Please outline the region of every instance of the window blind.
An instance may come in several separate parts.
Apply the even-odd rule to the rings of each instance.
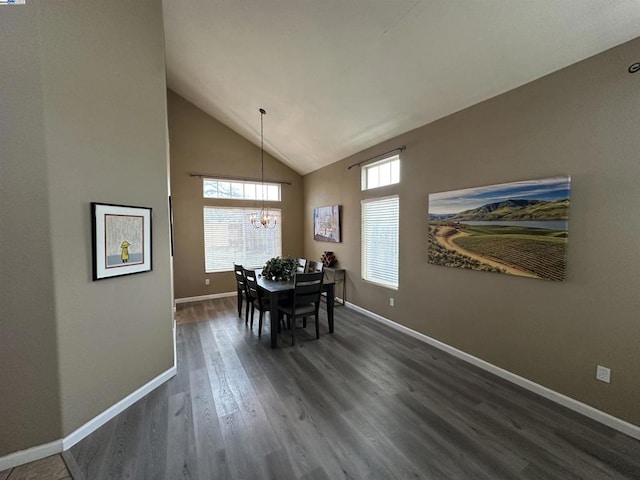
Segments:
[[[399,222],[399,196],[394,196],[377,199],[362,200],[362,275],[363,279],[376,283],[394,288],[398,287]]]
[[[232,271],[234,263],[243,265],[248,268],[258,268],[263,266],[269,258],[281,255],[281,209],[269,209],[269,213],[278,221],[274,229],[254,228],[249,221],[249,215],[260,210],[255,208],[219,207],[204,206],[204,215],[205,273]]]

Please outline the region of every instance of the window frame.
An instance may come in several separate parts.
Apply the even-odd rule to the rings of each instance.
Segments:
[[[204,199],[211,200],[253,201],[278,202],[282,202],[282,186],[280,183],[224,178],[202,177],[202,194]],[[217,182],[216,192],[220,191],[220,183],[229,185],[229,196],[223,196],[217,195],[207,196],[207,182]],[[237,187],[241,185],[243,191],[242,195],[233,196],[234,184]],[[255,196],[246,196],[247,186],[254,187]],[[269,196],[273,189],[277,189],[277,194],[275,197]],[[268,194],[265,196],[265,189]]]
[[[400,167],[401,163],[399,154],[395,154],[374,162],[368,163],[361,167],[361,191],[366,191],[398,184],[400,183]],[[387,166],[389,164],[389,182],[381,184],[378,180],[377,185],[368,186],[374,171],[379,178],[383,167]],[[394,164],[398,166],[396,168],[397,172],[394,173]]]

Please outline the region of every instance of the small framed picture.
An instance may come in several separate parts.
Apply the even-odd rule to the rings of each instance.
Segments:
[[[93,281],[112,277],[152,271],[151,230],[151,208],[97,203],[92,201],[91,205],[92,223]]]

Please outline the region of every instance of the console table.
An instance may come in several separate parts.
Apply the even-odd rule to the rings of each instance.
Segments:
[[[342,288],[342,295],[340,300],[337,300],[338,297],[335,298],[335,305],[344,305],[346,300],[346,273],[345,269],[340,268],[328,267],[324,267],[325,282],[330,282],[336,284],[335,289],[335,293],[337,296],[338,288],[338,283],[340,283]]]

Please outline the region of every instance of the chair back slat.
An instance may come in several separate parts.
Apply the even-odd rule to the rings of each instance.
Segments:
[[[311,260],[307,262],[307,271],[305,272],[309,273],[322,272],[324,268],[324,267],[323,263]]]
[[[323,272],[305,273],[299,273],[294,276],[294,305],[300,305],[319,302],[322,290],[323,282]]]
[[[305,258],[298,258],[297,263],[298,261],[297,269],[297,273],[305,273],[306,269],[307,261]]]
[[[245,268],[243,272],[246,283],[248,295],[253,299],[259,299],[259,291],[256,274],[255,270],[251,270]]]
[[[236,279],[238,289],[240,289],[244,291],[246,286],[246,283],[244,275],[244,269],[242,265],[238,265],[234,264],[235,277]]]

